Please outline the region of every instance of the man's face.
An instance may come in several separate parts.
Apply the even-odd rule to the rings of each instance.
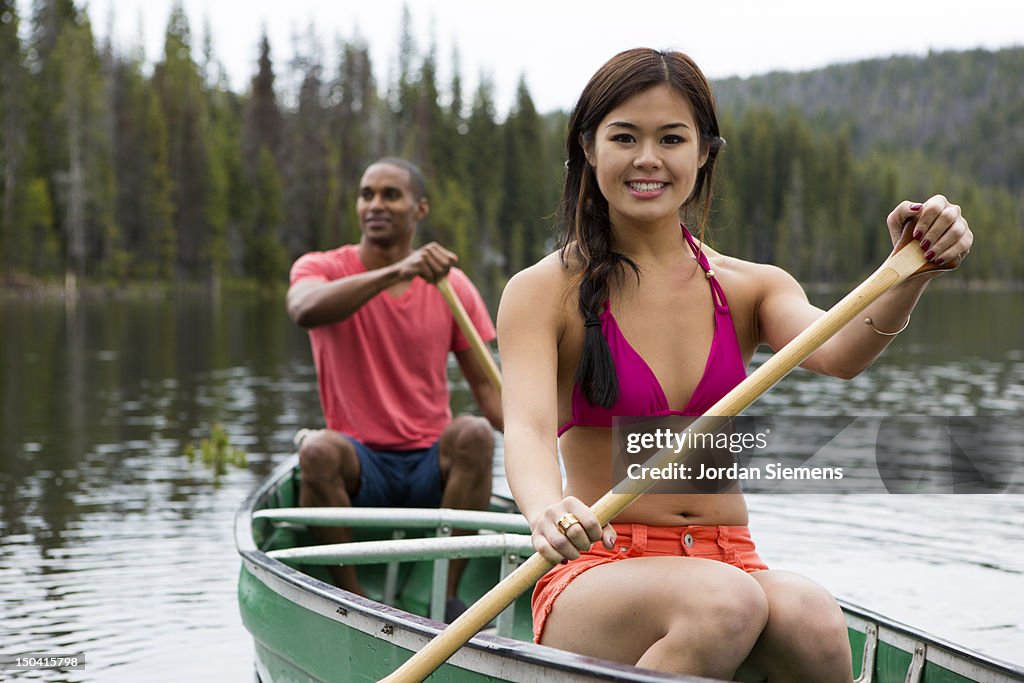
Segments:
[[[409,172],[403,168],[385,163],[371,165],[362,176],[356,208],[360,219],[361,231],[365,238],[380,246],[390,246],[405,240],[411,241],[416,225],[428,212],[426,197],[416,197],[411,185]]]

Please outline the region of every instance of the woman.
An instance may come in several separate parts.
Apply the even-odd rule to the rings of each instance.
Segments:
[[[696,65],[681,53],[636,49],[616,55],[591,78],[573,112],[567,138],[567,173],[558,213],[562,248],[514,277],[504,292],[498,316],[499,345],[503,364],[506,472],[515,498],[531,525],[534,548],[557,566],[539,583],[534,594],[535,639],[543,644],[648,668],[727,679],[828,682],[851,680],[851,656],[842,614],[832,596],[805,577],[765,567],[747,531],[747,511],[742,495],[644,495],[603,530],[589,506],[612,487],[611,428],[612,416],[699,415],[744,378],[747,363],[760,343],[778,350],[821,315],[792,277],[775,267],[742,261],[716,252],[702,241],[716,161],[722,145],[710,86]],[[802,366],[823,374],[850,379],[871,364],[904,325],[932,273],[910,279],[874,302],[864,313],[870,322],[851,323],[807,359]],[[886,219],[894,243],[907,219],[916,219],[916,238],[934,263],[958,264],[974,239],[958,208],[939,195],[921,203],[901,202]],[[679,223],[682,209],[698,208],[704,217],[697,236]],[[556,452],[559,443],[566,476],[564,492]]]

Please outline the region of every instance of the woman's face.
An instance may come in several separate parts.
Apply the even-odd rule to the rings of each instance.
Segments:
[[[688,101],[669,85],[660,85],[632,96],[610,112],[598,125],[592,143],[582,143],[589,162],[594,168],[600,190],[608,202],[610,218],[614,226],[628,221],[639,226],[666,222],[677,226],[679,209],[692,192],[699,169],[707,159],[707,152],[701,149],[699,130]]]

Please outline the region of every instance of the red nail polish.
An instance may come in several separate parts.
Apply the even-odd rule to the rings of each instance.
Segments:
[[[938,259],[933,263],[936,265],[941,265],[943,262],[944,264],[944,259],[940,259],[942,258]]]
[[[919,230],[915,230],[913,234],[913,239],[915,240],[919,240],[922,235],[921,231]]]
[[[909,206],[909,210],[914,211],[918,211],[924,206],[920,203],[914,203]]]
[[[930,240],[925,240],[921,242],[920,246],[922,250],[927,250],[928,248],[931,244]]]
[[[932,260],[934,256],[934,252],[930,250],[925,254],[925,259],[928,261],[932,261]]]

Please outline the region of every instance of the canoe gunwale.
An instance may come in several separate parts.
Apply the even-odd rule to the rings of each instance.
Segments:
[[[1024,680],[1024,667],[966,648],[934,635],[899,622],[857,605],[838,599],[849,627],[864,633],[869,625],[877,627],[877,642],[886,644],[908,653],[913,654],[918,647],[924,646],[924,661],[946,669],[971,680],[986,683],[997,683]]]

